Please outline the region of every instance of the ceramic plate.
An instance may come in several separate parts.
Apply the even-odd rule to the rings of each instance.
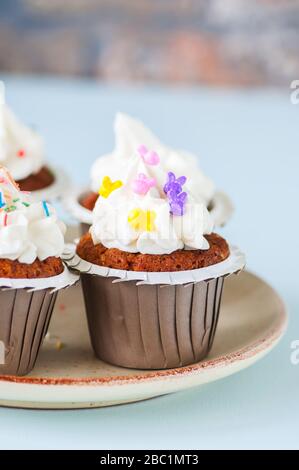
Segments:
[[[94,356],[90,345],[80,285],[68,289],[60,293],[49,329],[50,333],[45,341],[36,366],[32,373],[25,377],[0,377],[0,405],[44,409],[64,409],[98,407],[133,402],[186,389],[215,381],[244,369],[260,359],[274,347],[282,336],[286,326],[286,314],[282,301],[274,290],[263,281],[251,273],[244,272],[238,276],[233,275],[226,280],[222,308],[214,345],[207,359],[191,366],[163,371],[139,371],[112,366],[97,360]]]

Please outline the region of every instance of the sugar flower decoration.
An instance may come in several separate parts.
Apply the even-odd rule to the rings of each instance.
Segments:
[[[123,184],[121,180],[118,180],[114,182],[112,182],[109,176],[105,176],[103,179],[101,186],[99,190],[99,195],[105,198],[108,198],[111,193],[115,190],[123,186]]]
[[[145,163],[149,165],[153,165],[154,166],[159,164],[160,162],[160,158],[156,151],[150,150],[144,145],[140,145],[137,150],[139,154]]]
[[[134,179],[131,186],[133,191],[137,194],[141,195],[145,195],[150,189],[156,185],[156,181],[154,178],[150,178],[148,177],[144,174],[143,173],[139,173],[136,179]]]
[[[144,231],[151,232],[156,230],[155,223],[156,215],[155,211],[148,210],[144,210],[139,208],[134,208],[136,209],[131,210],[128,215],[128,222],[132,228],[136,231]]]
[[[169,203],[170,209],[170,213],[173,215],[180,216],[184,215],[185,205],[187,201],[187,193],[182,190],[187,178],[184,176],[177,178],[173,172],[169,172],[167,181],[164,186],[164,192],[167,196]]]

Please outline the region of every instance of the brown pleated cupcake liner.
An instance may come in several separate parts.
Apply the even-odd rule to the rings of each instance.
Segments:
[[[69,271],[66,266],[61,274],[47,278],[34,278],[26,279],[0,278],[0,375],[25,375],[31,371],[34,366],[44,337],[47,331],[56,299],[58,291],[70,287],[80,280],[78,274]]]
[[[0,360],[0,375],[26,375],[32,370],[35,364],[42,342],[47,331],[57,296],[57,292],[52,289],[29,290],[27,289],[0,289],[0,343],[4,345],[5,357]]]
[[[140,369],[160,369],[173,368],[188,365],[199,361],[205,357],[211,349],[215,335],[219,314],[224,280],[225,276],[221,276],[212,280],[180,285],[158,285],[139,284],[135,281],[113,282],[113,278],[85,273],[81,273],[86,309],[91,340],[95,353],[99,359],[112,364],[125,367]]]

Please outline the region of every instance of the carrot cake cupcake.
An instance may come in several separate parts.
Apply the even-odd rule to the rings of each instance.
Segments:
[[[50,169],[45,163],[45,152],[43,140],[37,132],[21,123],[9,108],[5,102],[4,89],[4,84],[0,82],[1,87],[0,92],[0,164],[5,165],[8,169],[14,179],[18,184],[21,190],[26,191],[32,191],[33,195],[38,192],[38,198],[41,195],[48,199],[58,192],[58,181],[59,177],[54,170]]]
[[[65,226],[58,219],[54,208],[46,201],[34,202],[28,193],[20,190],[6,169],[0,166],[0,343],[5,346],[5,356],[4,361],[0,361],[0,375],[23,375],[29,372],[34,366],[42,340],[47,330],[55,302],[58,290],[67,287],[75,282],[77,278],[68,271],[61,259],[64,246],[64,240]]]
[[[122,366],[147,369],[177,367],[198,361],[207,355],[212,345],[219,313],[223,282],[226,275],[241,270],[244,264],[244,257],[213,231],[213,220],[206,206],[206,199],[199,196],[197,172],[189,172],[188,159],[185,168],[170,171],[164,160],[169,157],[141,144],[131,154],[120,172],[116,167],[115,156],[106,159],[107,174],[101,176],[100,195],[93,211],[93,222],[89,232],[81,237],[71,265],[81,272],[82,282],[92,343],[96,354],[102,360]]]

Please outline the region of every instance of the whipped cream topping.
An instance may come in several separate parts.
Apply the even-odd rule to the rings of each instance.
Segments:
[[[50,204],[44,201],[40,202],[33,202],[29,193],[20,191],[18,186],[4,167],[0,167],[0,258],[4,259],[17,260],[22,263],[32,264],[37,258],[42,261],[51,256],[58,257],[62,254],[64,247],[64,241],[65,225],[57,219],[56,211]]]
[[[34,131],[30,128],[21,123],[7,106],[4,101],[4,95],[0,100],[0,163],[8,168],[13,177],[17,181],[27,177],[32,174],[37,173],[42,167],[44,159],[44,147],[42,138]]]
[[[122,113],[117,113],[114,125],[115,139],[115,148],[112,154],[106,155],[98,158],[93,165],[91,169],[91,188],[94,192],[98,192],[102,179],[105,175],[109,175],[114,179],[120,179],[126,170],[129,161],[138,147],[143,144],[148,148],[156,151],[160,157],[160,161],[161,166],[166,172],[170,171],[176,174],[184,174],[187,178],[185,189],[199,202],[203,202],[207,207],[210,202],[215,192],[215,187],[213,182],[199,170],[197,157],[192,154],[182,150],[178,150],[168,147],[161,143],[157,137],[138,120]]]
[[[93,189],[100,194],[93,212],[93,223],[90,231],[94,244],[101,243],[108,248],[117,248],[126,252],[150,254],[169,254],[179,249],[208,249],[209,245],[204,235],[211,233],[214,225],[206,206],[213,193],[213,184],[202,175],[193,161],[193,157],[165,148],[141,123],[119,113],[116,119],[116,145],[115,152],[98,160],[92,170],[94,184]]]

